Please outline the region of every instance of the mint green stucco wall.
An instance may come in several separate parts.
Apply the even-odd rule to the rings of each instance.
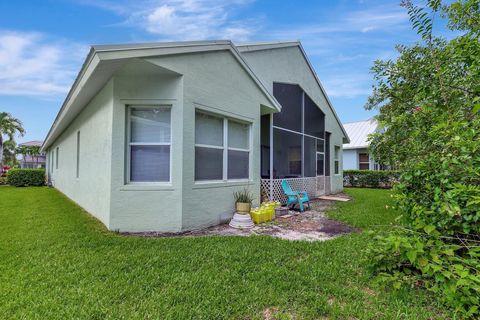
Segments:
[[[51,176],[54,186],[104,223],[110,230],[175,232],[206,227],[228,220],[233,214],[234,208],[233,192],[245,187],[259,197],[260,191],[260,115],[271,103],[235,58],[229,50],[205,53],[196,53],[129,60],[96,95],[49,149],[49,162],[52,149],[60,148],[59,170],[53,169]],[[251,123],[250,181],[199,183],[194,181],[195,109],[199,109]],[[127,125],[126,111],[127,105],[168,105],[172,106],[171,179],[170,183],[136,185],[127,183],[126,137]],[[335,145],[342,146],[343,134],[297,48],[244,54],[268,90],[272,91],[273,80],[300,84],[322,109],[326,115],[326,130],[332,133],[331,154],[331,167],[333,172],[333,151]],[[76,166],[76,133],[79,129],[81,133],[80,164],[80,178],[75,178]],[[331,177],[334,191],[342,190],[341,177]],[[253,205],[260,203],[257,197]]]
[[[332,111],[328,106],[327,102],[299,48],[300,47],[288,47],[279,49],[254,51],[241,53],[244,57],[268,90],[273,93],[273,82],[282,82],[295,84],[299,84],[321,109],[325,115],[325,130],[331,133],[330,153],[331,183],[331,192],[335,193],[343,190],[343,174],[341,156],[342,158],[342,148],[344,135],[341,128]],[[338,175],[334,174],[334,146],[340,146],[340,171]]]
[[[110,229],[124,231],[158,231],[173,232],[201,228],[217,224],[233,215],[234,207],[233,192],[246,186],[256,195],[260,195],[260,145],[260,115],[261,105],[270,105],[269,101],[229,51],[189,54],[151,58],[145,61],[162,68],[174,71],[178,76],[160,74],[155,76],[127,75],[114,76],[114,98],[111,182],[111,208]],[[244,120],[252,124],[251,180],[243,182],[194,183],[194,121],[196,108],[233,118]],[[125,161],[126,139],[126,107],[130,104],[172,104],[172,164],[171,168],[172,180],[169,185],[126,185]]]
[[[112,138],[113,85],[113,81],[109,81],[87,105],[77,117],[49,148],[48,153],[49,169],[52,151],[54,151],[53,164],[53,170],[49,173],[53,186],[101,221],[108,227],[110,215],[110,166],[111,160]],[[77,134],[80,130],[80,146],[79,177],[76,179],[77,153]],[[58,169],[56,169],[56,154],[57,146],[59,151]]]

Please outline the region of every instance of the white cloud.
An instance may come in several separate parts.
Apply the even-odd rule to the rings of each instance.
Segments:
[[[74,78],[79,65],[86,52],[86,47],[80,45],[59,40],[53,41],[42,34],[33,32],[27,33],[23,32],[5,31],[0,31],[0,95],[34,95],[45,96],[62,95],[66,93]]]
[[[331,97],[345,97],[350,98],[359,96],[370,95],[372,91],[371,87],[372,81],[371,77],[368,74],[358,73],[359,74],[346,72],[342,74],[336,74],[330,77],[323,77],[322,82],[328,95]]]
[[[81,0],[81,3],[94,6],[111,11],[125,19],[121,24],[140,28],[153,35],[159,36],[161,40],[188,40],[221,39],[227,38],[238,41],[248,40],[254,33],[257,25],[250,19],[235,19],[236,11],[254,0],[148,0],[130,1],[126,0],[113,2],[103,1]]]

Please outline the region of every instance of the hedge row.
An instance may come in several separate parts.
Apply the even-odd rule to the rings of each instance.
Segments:
[[[387,170],[344,170],[343,175],[343,181],[345,187],[353,187],[376,188],[391,188],[396,181],[398,181],[399,175],[399,171]]]
[[[20,187],[29,186],[41,186],[45,185],[46,178],[45,177],[45,169],[10,169],[7,174],[7,183],[12,186]]]

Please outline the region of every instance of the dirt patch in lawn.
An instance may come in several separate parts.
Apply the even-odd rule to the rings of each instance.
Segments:
[[[256,225],[251,229],[235,229],[226,224],[216,226],[200,230],[196,230],[178,233],[161,233],[155,232],[133,233],[123,233],[127,235],[135,235],[149,237],[177,237],[186,236],[190,237],[197,236],[241,236],[264,235],[275,237],[288,240],[321,241],[327,240],[346,233],[358,232],[360,230],[342,222],[330,219],[324,213],[333,206],[334,201],[322,200],[311,200],[311,208],[302,213],[296,210],[289,210],[287,215],[281,216],[270,222]],[[343,197],[349,197],[342,194]]]

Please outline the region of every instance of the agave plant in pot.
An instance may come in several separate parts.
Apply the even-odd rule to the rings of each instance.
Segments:
[[[246,187],[242,190],[238,191],[233,194],[235,202],[235,207],[236,211],[229,225],[234,228],[243,229],[252,228],[254,225],[249,213],[251,208],[251,204],[254,199],[252,195]]]
[[[237,212],[240,214],[249,214],[250,212],[252,202],[254,199],[252,195],[247,188],[243,188],[245,189],[235,192],[234,193],[235,207]]]

